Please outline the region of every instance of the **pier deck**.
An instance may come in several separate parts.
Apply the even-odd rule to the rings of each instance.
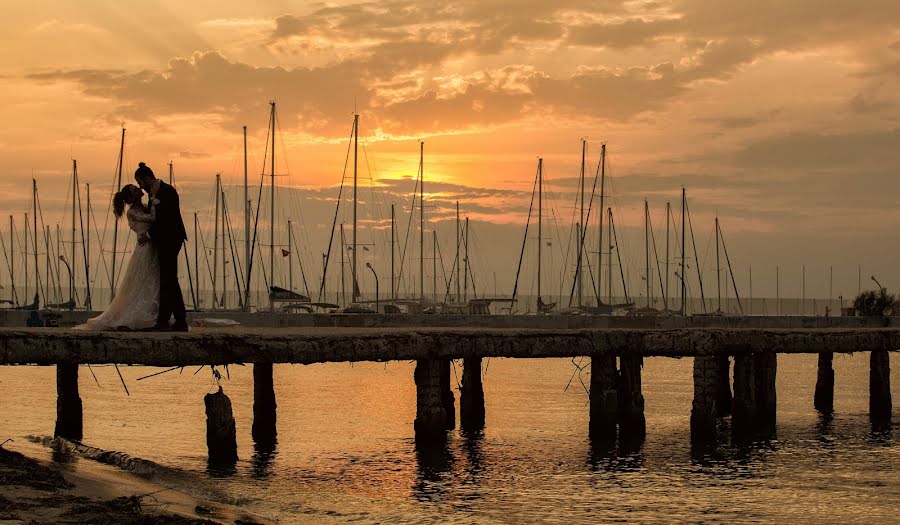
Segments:
[[[0,365],[32,364],[49,365],[61,363],[172,366],[243,363],[311,363],[465,358],[470,357],[543,358],[588,356],[597,354],[679,357],[722,355],[736,356],[753,353],[851,353],[878,350],[894,351],[900,349],[900,328],[810,329],[746,329],[724,328],[648,329],[598,329],[394,328],[239,328],[193,329],[188,333],[112,332],[95,333],[61,329],[0,329]]]

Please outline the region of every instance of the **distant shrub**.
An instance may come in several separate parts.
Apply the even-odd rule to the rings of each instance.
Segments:
[[[896,313],[900,314],[900,303],[894,294],[888,294],[886,288],[881,288],[879,291],[869,290],[861,292],[854,300],[853,306],[860,316],[890,316]]]

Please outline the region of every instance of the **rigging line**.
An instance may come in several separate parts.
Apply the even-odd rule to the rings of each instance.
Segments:
[[[737,289],[734,275],[728,254],[727,249],[725,245],[724,236],[721,229],[720,225],[718,226],[719,232],[719,237],[722,243],[723,248],[731,277],[733,288],[734,288],[735,296],[738,302],[741,314],[744,312],[738,290]]]
[[[590,221],[590,217],[596,193],[596,188],[599,176],[600,168],[600,162],[598,162],[590,197],[588,210],[584,222],[581,226],[581,236],[579,244],[580,248],[577,258],[577,268],[581,266],[584,249],[584,242],[587,236],[588,229],[586,226]],[[569,305],[571,308],[578,277],[578,270],[576,270],[576,275],[573,282],[569,299]],[[599,305],[599,297],[596,293],[596,284],[594,281],[592,271],[591,274],[591,280],[596,298]],[[590,259],[588,256],[588,265],[590,273]]]
[[[236,283],[239,306],[242,308],[245,303],[241,295],[240,288],[242,277],[239,273],[240,269],[236,257],[236,248],[230,218],[227,209],[226,200],[224,196],[224,190],[222,190],[223,195],[222,202],[223,215],[225,219],[225,227],[226,231],[223,231],[223,236],[227,233],[229,239],[228,243],[231,255],[233,268],[232,272]],[[223,305],[227,288],[223,287],[222,296]]]
[[[323,268],[323,273],[319,293],[319,302],[326,300],[323,296],[326,284],[327,272],[331,257],[341,200],[349,159],[350,152],[353,141],[353,136],[355,125],[351,127],[350,137],[348,140],[347,151],[345,157],[345,161],[342,173],[332,226]]]
[[[257,252],[256,248],[259,222],[261,205],[263,193],[263,187],[265,176],[265,168],[269,147],[269,138],[274,141],[275,137],[271,135],[270,129],[272,122],[273,115],[270,115],[267,125],[267,137],[264,150],[265,151],[260,172],[260,179],[257,203],[257,208],[255,216],[253,232],[253,240],[251,246],[250,260],[248,264],[246,280],[245,297],[249,298],[252,274],[254,256]],[[263,273],[265,275],[264,261],[260,260]],[[264,282],[268,288],[268,284],[264,277]],[[261,259],[261,250],[260,252],[260,259]]]
[[[85,238],[85,233],[83,212],[80,189],[80,185],[78,185],[78,180],[76,177],[76,182],[78,209],[79,220],[81,236],[82,252],[84,263],[85,278],[86,288],[85,307],[92,306],[87,304],[90,297],[90,285],[87,277],[90,271],[87,242]],[[73,260],[73,267],[75,263]]]
[[[511,300],[510,309],[514,307],[513,303],[515,303],[518,290],[518,284],[528,236],[528,231],[532,214],[535,194],[537,190],[538,178],[538,169],[536,169],[530,203],[526,223],[525,233],[524,233],[516,275],[513,292]]]
[[[412,199],[410,207],[410,214],[408,222],[406,234],[401,252],[401,256],[398,275],[398,279],[402,278],[406,252],[412,227],[412,222],[415,215],[416,204],[421,175],[421,163],[417,168],[417,173],[415,181],[414,190],[412,194]]]
[[[667,294],[664,287],[662,277],[663,274],[660,268],[659,259],[655,238],[655,235],[652,224],[652,219],[648,213],[648,222],[651,239],[653,246],[654,258],[656,262],[657,269],[657,273],[659,280],[660,287],[665,306],[664,310],[668,310],[668,301]]]
[[[617,229],[612,216],[610,221],[612,225],[613,237],[615,244],[621,279],[623,287],[623,294],[624,294],[626,303],[629,303],[630,301],[628,294],[627,286],[624,273],[624,268],[622,264],[621,255],[621,251],[619,247]]]
[[[300,267],[302,280],[303,280],[304,288],[308,297],[311,296],[308,285],[305,273],[303,262],[299,255],[299,251],[297,259],[299,263]],[[292,236],[295,245],[300,245],[297,242],[296,235],[292,230]]]
[[[0,231],[0,247],[2,247],[3,255],[4,259],[7,263],[7,267],[10,277],[12,297],[15,304],[18,304],[18,300],[14,282],[12,278],[13,273],[12,271],[12,267],[10,263],[10,259],[7,254],[5,243],[4,239],[2,235],[2,231]],[[12,238],[11,241],[12,244]]]
[[[695,260],[695,265],[697,270],[701,299],[701,303],[703,306],[704,313],[706,313],[706,304],[703,286],[702,276],[700,268],[700,262],[697,258],[697,252],[694,231],[692,225],[692,218],[687,200],[685,198],[685,205],[688,221],[688,226],[690,230]]]

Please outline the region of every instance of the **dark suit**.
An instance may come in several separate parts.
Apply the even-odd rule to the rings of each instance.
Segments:
[[[174,313],[175,323],[181,324],[186,322],[186,316],[184,302],[178,279],[178,256],[182,246],[187,237],[180,210],[179,196],[176,190],[165,182],[159,181],[159,188],[155,197],[159,202],[156,206],[156,221],[150,226],[149,235],[152,241],[157,248],[160,266],[160,303],[157,324],[167,324],[170,318]]]

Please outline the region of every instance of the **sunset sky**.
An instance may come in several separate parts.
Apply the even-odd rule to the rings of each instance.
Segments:
[[[426,189],[436,207],[426,212],[447,220],[455,199],[472,219],[481,252],[473,258],[485,284],[496,271],[500,292],[511,287],[538,156],[543,156],[549,196],[561,230],[569,231],[582,137],[588,141],[588,172],[593,175],[602,141],[607,144],[614,205],[634,259],[631,280],[637,284],[643,263],[643,198],[648,198],[661,248],[667,200],[677,207],[682,185],[687,188],[703,268],[714,266],[709,244],[715,214],[719,214],[740,289],[747,286],[748,268],[753,265],[754,295],[774,295],[775,265],[781,265],[782,295],[800,296],[800,265],[807,265],[807,296],[828,296],[828,266],[834,265],[834,296],[856,294],[858,264],[862,264],[864,287],[873,272],[886,287],[900,290],[900,211],[895,204],[900,191],[900,3],[895,0],[833,1],[814,0],[530,1],[385,2],[25,1],[7,0],[0,25],[6,44],[0,48],[0,214],[20,216],[28,207],[32,172],[37,179],[46,216],[61,217],[73,157],[78,159],[82,182],[90,182],[102,217],[115,168],[122,124],[127,128],[126,179],[141,160],[160,173],[173,161],[186,215],[210,209],[216,172],[231,186],[241,181],[241,125],[249,126],[251,185],[259,183],[270,100],[277,101],[281,133],[276,157],[281,184],[296,186],[302,213],[290,209],[278,216],[302,223],[310,242],[309,259],[321,267],[355,107],[361,116],[360,176],[377,184],[379,198],[363,191],[367,218],[382,220],[392,201],[406,213],[418,162],[418,140],[425,141]],[[454,251],[451,222],[436,223],[445,260]],[[239,190],[229,187],[235,218],[239,221]]]

